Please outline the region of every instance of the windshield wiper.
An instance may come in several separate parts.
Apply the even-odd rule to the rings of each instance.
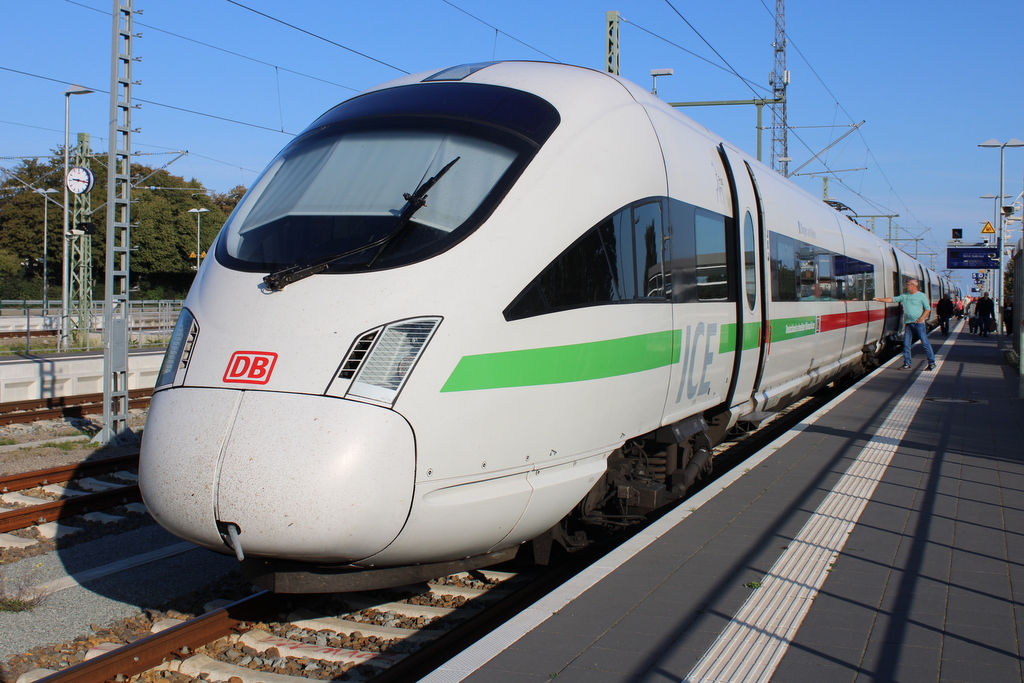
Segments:
[[[289,284],[322,272],[334,262],[376,247],[381,247],[367,265],[372,265],[386,249],[388,244],[402,233],[418,210],[426,205],[427,193],[433,186],[461,157],[456,157],[446,165],[434,176],[425,181],[412,193],[404,193],[403,197],[407,202],[395,225],[389,233],[380,239],[345,252],[316,258],[307,262],[293,265],[271,273],[262,279],[269,291],[279,291]]]

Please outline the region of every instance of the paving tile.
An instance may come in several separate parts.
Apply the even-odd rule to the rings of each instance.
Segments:
[[[935,651],[935,659],[938,660],[938,651],[943,645],[944,634],[941,628],[898,619],[886,619],[880,621],[872,631],[868,644],[868,652],[877,647],[884,647],[894,644],[903,647],[920,648],[927,648]]]
[[[779,664],[772,677],[773,681],[788,683],[843,683],[856,681],[858,676],[857,666],[838,662],[792,658],[787,655]]]
[[[940,667],[938,680],[942,682],[957,683],[1020,683],[1023,678],[1020,662],[994,665],[985,660],[975,661],[951,660],[943,659]]]
[[[556,653],[524,649],[515,646],[506,649],[495,656],[487,664],[488,670],[498,670],[536,676],[546,676],[559,671],[578,658],[579,653]]]
[[[513,647],[530,652],[539,652],[574,656],[594,643],[596,638],[592,636],[586,636],[569,633],[559,634],[554,634],[535,629],[522,637],[514,643]]]
[[[542,626],[545,631],[557,633],[565,633],[596,637],[604,634],[618,620],[619,615],[608,612],[604,614],[590,614],[583,616],[568,613],[563,610],[547,619]]]
[[[514,683],[549,682],[555,679],[548,675],[536,675],[489,668],[479,670],[463,680],[467,683]]]
[[[866,656],[860,665],[860,670],[868,675],[867,680],[883,681],[930,682],[939,679],[940,669],[939,653],[935,650],[920,648],[902,648],[889,653],[882,659]]]
[[[631,683],[642,680],[640,674],[627,674],[620,672],[611,672],[578,665],[571,665],[558,673],[558,677],[550,679],[552,682],[563,683]]]
[[[966,636],[962,639],[955,636],[946,636],[942,650],[942,660],[947,661],[972,661],[1001,666],[1011,664],[1018,660],[1017,653],[1013,650],[1000,648],[994,645]]]

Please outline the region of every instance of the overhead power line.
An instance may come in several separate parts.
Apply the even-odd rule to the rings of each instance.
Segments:
[[[283,133],[292,136],[296,134],[262,125],[229,118],[154,101],[135,98],[135,101],[174,110],[245,126],[278,133]],[[68,86],[75,85],[70,82],[1,66],[1,70]],[[109,94],[109,91],[99,87],[87,86],[92,90],[100,93]]]
[[[312,32],[247,6],[235,0],[225,0],[229,3],[270,20],[288,27],[317,39],[355,54],[387,67],[398,71],[404,74],[409,74],[410,72],[341,44]]]
[[[715,54],[728,68],[728,70],[743,82],[749,88],[757,99],[758,93],[751,87],[749,82],[738,73],[732,66],[711,44],[683,15],[675,6],[673,6],[670,0],[665,0],[666,3],[679,17]]]
[[[331,81],[306,73],[293,70],[217,46],[150,25],[139,22],[134,22],[135,26],[144,28],[161,33],[217,51],[259,64],[290,73],[309,79],[355,92],[359,91],[358,89]],[[63,0],[67,3],[105,15],[110,17],[110,12],[87,6],[74,0]]]
[[[713,67],[734,75],[736,74],[728,68],[721,65],[658,34],[629,20],[624,17],[620,17],[620,21],[631,25],[653,37],[686,53],[702,61]],[[749,86],[759,88],[769,93],[768,89],[755,82],[741,76],[740,78]]]
[[[523,41],[492,25],[462,8],[447,0],[441,0],[446,4],[463,13],[475,20],[494,30],[495,32],[505,36],[522,45],[556,62],[563,63],[554,57],[533,46],[528,44]]]

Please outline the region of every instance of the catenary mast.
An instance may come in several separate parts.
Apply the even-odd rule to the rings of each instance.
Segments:
[[[788,133],[786,91],[789,80],[789,73],[786,68],[786,41],[784,0],[776,0],[774,51],[774,67],[770,77],[770,85],[773,91],[772,118],[772,139],[771,166],[784,176],[788,177]]]

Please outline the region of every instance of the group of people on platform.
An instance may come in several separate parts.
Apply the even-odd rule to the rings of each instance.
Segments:
[[[967,316],[970,333],[985,337],[997,331],[995,311],[995,304],[986,291],[980,298],[971,299],[965,296],[964,314]],[[1007,299],[1002,309],[1003,332],[1007,335],[1011,334],[1013,317],[1013,304],[1012,299]]]

